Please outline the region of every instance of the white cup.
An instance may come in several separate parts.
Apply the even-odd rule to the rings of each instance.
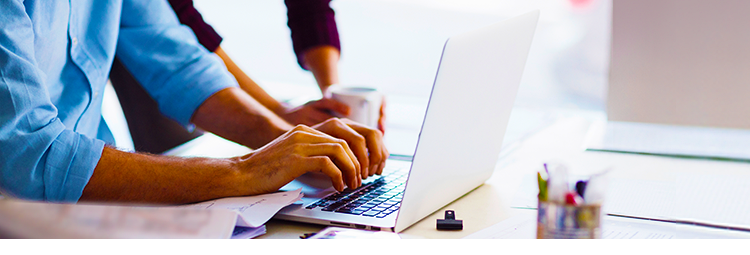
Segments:
[[[374,88],[349,86],[344,86],[337,85],[329,87],[328,91],[333,99],[349,106],[350,108],[350,112],[349,116],[341,116],[363,124],[369,127],[377,129],[378,125],[378,121],[380,117],[380,110],[383,99],[383,95]]]

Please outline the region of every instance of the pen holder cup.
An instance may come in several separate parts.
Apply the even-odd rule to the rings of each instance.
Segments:
[[[601,204],[589,204],[577,206],[567,205],[562,203],[539,201],[538,205],[537,228],[537,239],[597,239],[601,238]]]

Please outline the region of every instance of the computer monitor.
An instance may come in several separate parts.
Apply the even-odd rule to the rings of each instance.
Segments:
[[[676,125],[750,129],[750,0],[614,0],[610,75],[607,102],[607,114],[610,121],[639,122]]]
[[[750,0],[614,0],[609,85],[607,99],[607,123],[601,128],[594,128],[586,149],[595,150],[736,159],[750,160],[750,70]]]

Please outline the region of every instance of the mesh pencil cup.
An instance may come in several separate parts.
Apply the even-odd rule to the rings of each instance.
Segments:
[[[546,201],[538,201],[537,231],[537,239],[596,239],[601,238],[601,204],[586,204],[574,206],[560,202]]]

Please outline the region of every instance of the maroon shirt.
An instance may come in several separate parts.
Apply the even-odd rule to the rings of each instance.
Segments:
[[[288,12],[288,25],[291,30],[291,35],[293,43],[293,48],[296,54],[299,64],[304,68],[302,64],[302,54],[307,50],[313,47],[324,45],[329,45],[335,47],[340,51],[340,42],[337,28],[334,16],[335,14],[329,4],[331,0],[285,0]],[[199,42],[210,51],[214,52],[220,45],[222,38],[211,26],[204,21],[201,15],[194,7],[192,0],[168,0],[177,15],[180,22],[188,26],[193,30],[197,37]]]

